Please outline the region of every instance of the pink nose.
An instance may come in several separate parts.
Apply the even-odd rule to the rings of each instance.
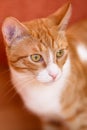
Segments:
[[[48,74],[54,79],[56,79],[57,75],[58,74],[54,74],[50,73]]]

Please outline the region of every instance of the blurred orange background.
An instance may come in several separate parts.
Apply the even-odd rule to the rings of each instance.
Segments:
[[[5,18],[9,16],[11,16],[15,17],[21,21],[26,21],[31,20],[36,18],[45,17],[54,12],[66,2],[68,1],[66,0],[0,0],[0,28],[1,30],[2,23]],[[72,5],[73,7],[73,11],[71,21],[71,23],[73,23],[80,20],[85,19],[87,18],[87,0],[71,0]],[[4,49],[2,37],[1,32],[0,30],[0,66],[2,67],[7,66],[7,63]]]
[[[0,130],[25,130],[25,129],[35,130],[35,127],[39,130],[41,129],[41,123],[39,119],[34,115],[33,115],[24,109],[24,107],[20,98],[17,94],[14,96],[15,91],[9,81],[10,81],[10,79],[8,67],[5,53],[5,49],[1,32],[1,28],[3,21],[6,17],[11,16],[15,17],[21,21],[27,21],[32,20],[36,18],[46,17],[47,16],[54,12],[65,3],[68,1],[66,0],[0,0],[0,75],[1,73],[0,80]],[[72,24],[76,22],[87,18],[87,0],[71,0],[72,5],[73,9],[72,15],[71,19],[70,24]],[[10,98],[11,102],[8,103],[8,102]],[[13,100],[12,98],[13,96]]]

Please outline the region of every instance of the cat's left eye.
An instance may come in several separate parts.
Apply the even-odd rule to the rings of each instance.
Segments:
[[[30,56],[31,60],[34,62],[39,62],[43,61],[43,57],[39,54],[34,54]]]
[[[63,56],[64,54],[64,49],[61,50],[60,50],[56,53],[56,57],[59,58]]]

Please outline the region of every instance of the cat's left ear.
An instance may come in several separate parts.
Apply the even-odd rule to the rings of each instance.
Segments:
[[[58,25],[58,28],[61,30],[65,30],[70,19],[72,12],[72,7],[70,2],[67,2],[65,5],[58,9],[58,11],[57,11],[48,17],[49,18],[53,21],[55,25]]]
[[[15,18],[13,17],[10,17],[6,18],[2,26],[2,32],[4,40],[7,46],[10,46],[17,43],[20,39],[21,40],[26,37],[29,36],[29,33],[27,28]]]

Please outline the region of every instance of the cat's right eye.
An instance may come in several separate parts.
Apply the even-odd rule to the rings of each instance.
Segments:
[[[56,53],[56,57],[59,58],[63,56],[64,54],[64,49],[61,50],[60,50]]]
[[[39,54],[34,54],[30,56],[30,59],[34,62],[39,62],[43,61],[43,57]]]

